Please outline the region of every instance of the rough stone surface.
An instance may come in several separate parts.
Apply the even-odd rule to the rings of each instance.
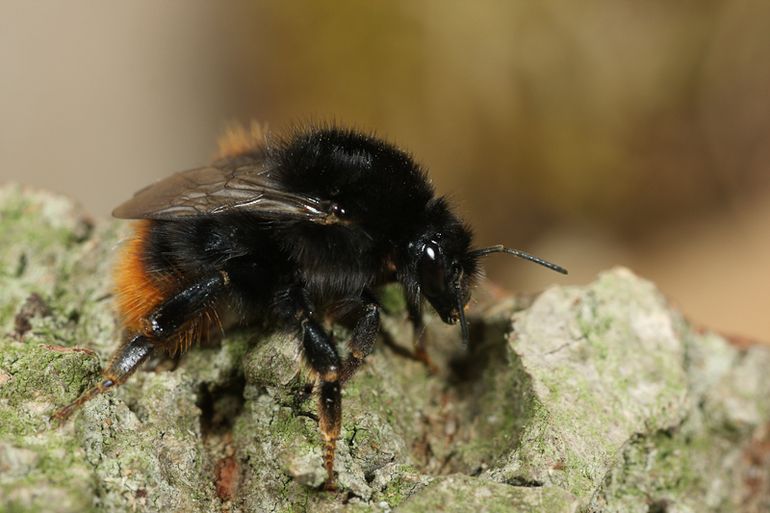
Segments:
[[[119,337],[110,299],[110,269],[113,252],[127,231],[124,223],[91,220],[66,198],[9,185],[0,188],[0,511],[5,511],[376,512],[466,511],[483,512],[636,512],[769,511],[770,502],[770,351],[762,346],[736,347],[717,334],[696,330],[671,308],[654,286],[623,269],[609,271],[585,287],[555,287],[534,298],[502,298],[482,288],[476,292],[479,304],[472,313],[471,347],[462,349],[456,329],[428,318],[429,348],[440,370],[436,375],[382,343],[343,392],[344,419],[336,466],[340,492],[318,491],[324,477],[314,401],[304,394],[310,376],[302,369],[296,343],[289,335],[246,332],[231,334],[219,343],[193,349],[175,367],[159,360],[155,369],[141,372],[112,394],[94,399],[61,428],[49,423],[49,415],[94,382]],[[397,287],[383,290],[384,330],[400,347],[408,348],[411,335]],[[335,337],[344,341],[345,327],[337,327]]]

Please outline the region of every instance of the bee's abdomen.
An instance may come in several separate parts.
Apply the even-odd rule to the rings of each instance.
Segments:
[[[174,281],[169,274],[151,270],[145,257],[153,221],[143,220],[134,223],[134,233],[131,239],[125,243],[117,260],[114,270],[114,282],[117,311],[122,325],[130,331],[137,332],[141,330],[142,322],[174,289]]]
[[[208,339],[213,332],[222,329],[216,299],[210,302],[191,302],[189,308],[171,312],[174,322],[164,323],[164,329],[158,330],[153,322],[161,311],[167,317],[170,305],[176,305],[184,290],[184,284],[172,261],[161,258],[163,251],[153,234],[159,227],[158,221],[144,220],[136,222],[133,237],[125,244],[115,266],[114,284],[118,315],[122,326],[130,335],[142,334],[153,339],[155,344],[173,354],[185,350],[202,339]]]

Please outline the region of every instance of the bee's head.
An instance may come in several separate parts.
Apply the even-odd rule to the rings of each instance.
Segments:
[[[507,248],[501,245],[471,250],[472,237],[471,230],[458,219],[449,209],[445,200],[441,198],[432,202],[426,211],[426,221],[408,244],[406,259],[408,263],[399,270],[400,280],[407,288],[407,299],[415,308],[419,303],[420,295],[424,296],[445,323],[452,324],[460,322],[464,342],[468,342],[468,328],[464,310],[470,299],[470,290],[479,273],[478,259],[491,253],[504,252],[527,259],[561,273],[566,274],[566,269],[518,250]]]
[[[400,281],[406,286],[408,299],[414,306],[419,305],[420,296],[424,296],[444,322],[451,324],[461,322],[464,338],[467,338],[467,326],[464,315],[464,308],[470,299],[470,289],[478,273],[477,258],[470,251],[472,238],[471,231],[449,209],[445,199],[431,201],[426,211],[424,221],[408,243],[404,257],[405,265],[400,268]]]

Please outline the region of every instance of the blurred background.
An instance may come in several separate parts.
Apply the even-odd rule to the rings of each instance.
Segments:
[[[74,197],[100,217],[139,188],[171,172],[201,165],[214,156],[216,137],[229,121],[258,119],[277,129],[301,120],[329,120],[373,130],[411,151],[429,169],[437,189],[453,198],[460,212],[475,228],[479,245],[506,243],[560,263],[571,270],[567,278],[501,255],[486,261],[489,277],[512,290],[535,291],[554,283],[586,283],[601,270],[621,264],[654,281],[695,323],[731,334],[770,340],[770,2],[763,0],[633,1],[629,0],[444,2],[399,0],[363,2],[133,1],[129,2],[1,0],[0,5],[0,181],[15,181],[51,189]]]

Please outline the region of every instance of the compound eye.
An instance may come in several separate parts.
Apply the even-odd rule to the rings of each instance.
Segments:
[[[445,260],[440,247],[432,241],[425,244],[420,260],[418,269],[420,276],[421,285],[426,296],[437,296],[443,293],[446,284],[446,271]]]
[[[332,224],[345,223],[348,212],[342,206],[333,202],[328,205],[328,212],[324,220],[323,219],[323,224]]]

